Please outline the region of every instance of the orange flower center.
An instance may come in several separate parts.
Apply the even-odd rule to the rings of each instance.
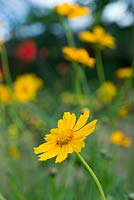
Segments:
[[[59,146],[60,145],[68,144],[73,137],[73,131],[69,129],[65,129],[67,130],[63,130],[59,136],[57,138],[56,142]]]

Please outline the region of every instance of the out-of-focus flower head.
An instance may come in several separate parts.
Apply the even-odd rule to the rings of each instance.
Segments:
[[[129,147],[131,144],[131,142],[129,138],[125,136],[123,132],[121,131],[116,131],[112,133],[110,140],[113,144],[119,145],[125,147]]]
[[[32,40],[28,40],[21,42],[18,46],[16,50],[16,58],[21,61],[27,62],[28,63],[32,62],[36,59],[37,53],[37,48],[35,42]]]
[[[13,99],[16,101],[24,103],[34,99],[36,96],[37,91],[42,87],[43,83],[43,81],[34,74],[23,74],[25,75],[21,75],[17,77],[15,81],[13,86],[14,90],[13,95]]]
[[[117,89],[115,85],[111,82],[110,81],[106,81],[102,83],[102,84],[99,88],[97,92],[98,96],[102,103],[107,104],[111,102],[113,100],[117,93]]]
[[[73,18],[80,17],[86,15],[90,13],[90,11],[87,7],[83,7],[77,4],[74,4],[64,3],[60,5],[57,5],[55,8],[55,9],[57,13],[63,16],[65,16],[69,18]]]
[[[0,103],[6,104],[10,102],[11,98],[11,91],[9,87],[4,84],[0,84]]]
[[[9,154],[12,159],[17,160],[20,158],[20,153],[19,149],[15,146],[13,146],[9,148]]]
[[[78,62],[79,63],[85,65],[90,68],[93,68],[95,63],[95,59],[91,57],[90,56],[87,51],[83,48],[78,48],[64,47],[62,50],[63,54],[65,58],[66,59],[70,61]]]
[[[74,152],[80,152],[81,150],[85,145],[84,141],[88,135],[90,135],[95,129],[95,125],[96,127],[97,120],[94,120],[86,124],[89,117],[89,110],[85,110],[83,114],[79,117],[78,121],[76,121],[76,117],[75,113],[65,112],[64,113],[63,118],[58,120],[58,124],[56,128],[51,129],[49,134],[45,135],[45,143],[42,144],[35,148],[34,149],[34,153],[36,154],[40,154],[39,156],[39,160],[42,161],[56,157],[56,163],[59,163],[63,161],[67,158],[68,154]]]
[[[124,105],[123,107],[122,105],[118,111],[118,115],[120,118],[124,118],[128,116],[129,112],[129,105]]]
[[[133,73],[131,68],[129,67],[123,67],[125,68],[120,68],[116,70],[116,77],[119,79],[125,79],[129,78],[133,75],[134,77],[134,73]]]
[[[79,95],[79,99],[78,99],[76,94],[66,91],[67,92],[63,92],[61,95],[61,99],[63,103],[68,104],[76,105],[80,103],[82,106],[87,106],[89,102],[89,97],[86,95]]]
[[[114,49],[116,46],[115,40],[113,36],[105,31],[103,27],[99,26],[98,26],[94,27],[94,28],[92,32],[88,31],[82,31],[79,35],[79,39],[84,42],[91,43],[95,44],[97,48],[102,49],[106,47]]]

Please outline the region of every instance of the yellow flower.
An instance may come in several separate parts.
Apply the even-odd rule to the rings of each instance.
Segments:
[[[46,142],[35,148],[34,149],[34,153],[36,154],[40,154],[39,156],[39,160],[42,161],[49,159],[50,159],[56,156],[56,161],[54,162],[58,163],[64,161],[67,157],[69,153],[76,152],[80,152],[81,150],[85,145],[84,141],[86,137],[92,133],[94,131],[97,120],[94,120],[86,125],[85,125],[89,117],[89,111],[86,110],[79,118],[77,122],[76,121],[76,116],[74,113],[66,112],[64,113],[63,118],[58,121],[58,126],[57,128],[51,129],[50,133],[45,136],[45,138]]]
[[[90,11],[88,8],[80,6],[81,5],[75,4],[63,3],[63,4],[56,6],[55,9],[58,14],[65,16],[69,18],[74,18],[83,16],[88,14]]]
[[[20,151],[17,149],[19,148],[17,148],[13,146],[14,147],[10,147],[9,150],[9,154],[11,157],[12,158],[16,160],[18,160],[20,157]]]
[[[129,147],[131,143],[129,138],[124,136],[124,133],[121,131],[116,131],[114,132],[113,132],[110,139],[112,143],[125,147]]]
[[[84,31],[79,34],[79,39],[82,41],[92,43],[98,45],[99,48],[107,47],[111,48],[115,48],[116,46],[114,37],[110,34],[105,31],[103,27],[99,26],[96,26],[93,30],[92,32],[88,31]]]
[[[37,91],[40,89],[43,83],[41,79],[37,77],[35,76],[37,75],[31,74],[23,74],[25,75],[18,76],[14,83],[14,91],[13,98],[16,102],[17,101],[24,103],[34,99],[36,96]]]
[[[103,102],[101,103],[107,104],[111,102],[114,98],[116,96],[117,92],[116,86],[111,82],[109,81],[105,81],[100,87],[97,92],[99,99]]]
[[[82,48],[78,48],[64,47],[62,50],[63,53],[65,58],[66,59],[70,61],[78,62],[78,63],[88,66],[89,68],[93,68],[95,63],[95,59],[89,56],[88,52],[84,49]]]
[[[127,105],[123,106],[118,110],[118,115],[120,118],[124,118],[128,116],[129,112],[129,106]]]
[[[11,92],[8,86],[4,85],[5,84],[0,84],[0,103],[4,103],[5,104],[9,103],[9,102],[11,98]]]
[[[132,76],[132,73],[134,75],[131,68],[130,67],[127,67],[123,68],[119,68],[116,72],[116,77],[120,79],[124,79],[128,78]]]

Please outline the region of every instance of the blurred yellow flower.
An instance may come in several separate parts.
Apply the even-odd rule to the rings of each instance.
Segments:
[[[118,111],[118,115],[120,118],[124,118],[128,116],[129,112],[129,106],[127,105],[125,105],[121,107]]]
[[[97,45],[97,47],[102,48],[106,47],[111,48],[115,48],[116,46],[114,37],[110,34],[105,31],[103,27],[99,26],[98,26],[94,27],[94,28],[92,32],[88,31],[84,31],[79,34],[79,39],[84,42],[92,43]]]
[[[65,16],[69,18],[74,18],[83,16],[88,14],[90,11],[88,8],[80,6],[81,5],[75,4],[64,3],[60,5],[57,5],[55,8],[55,9],[58,14]]]
[[[37,91],[40,89],[43,84],[43,81],[34,74],[26,74],[18,76],[14,83],[13,88],[14,88],[13,99],[16,101],[24,103],[34,99],[36,96]]]
[[[64,47],[62,50],[63,54],[65,58],[66,59],[70,61],[78,62],[78,63],[88,66],[89,68],[93,68],[95,63],[95,59],[91,57],[90,56],[86,50],[82,48],[78,48]]]
[[[127,137],[125,137],[123,132],[121,131],[116,131],[112,133],[110,140],[112,143],[125,147],[129,147],[131,143],[130,139]]]
[[[5,104],[9,103],[9,102],[11,99],[11,92],[8,86],[4,85],[5,84],[0,84],[0,103],[4,103]]]
[[[9,154],[11,157],[12,158],[16,160],[18,160],[20,157],[20,152],[16,146],[12,146],[14,147],[10,147],[9,150]]]
[[[64,161],[67,157],[69,153],[76,152],[80,152],[81,150],[85,145],[84,141],[86,137],[92,133],[94,131],[97,120],[92,121],[86,125],[85,125],[89,117],[89,111],[85,110],[83,114],[79,117],[78,121],[76,123],[76,116],[74,113],[66,112],[64,113],[63,118],[58,121],[58,127],[53,129],[51,129],[50,133],[45,136],[45,138],[46,142],[35,148],[34,149],[34,153],[36,154],[40,154],[39,156],[39,160],[42,161],[49,159],[50,159],[56,156],[56,161],[54,162],[58,163]]]
[[[99,88],[97,92],[98,96],[102,103],[107,104],[111,102],[113,100],[117,93],[117,89],[115,85],[111,82],[110,81],[106,81],[102,83],[102,84]]]
[[[77,99],[77,95],[73,93],[69,92],[63,92],[61,95],[61,99],[63,103],[68,104],[76,105],[80,103],[80,104],[84,106],[88,105],[89,101],[89,99],[87,95],[79,95],[79,99]]]
[[[131,68],[130,67],[126,67],[124,68],[120,68],[116,70],[116,77],[120,79],[124,79],[128,78],[132,76],[132,73],[134,76],[134,73],[133,73]]]

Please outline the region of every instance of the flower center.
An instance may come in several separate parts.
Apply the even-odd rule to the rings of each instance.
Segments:
[[[59,136],[57,138],[56,142],[59,146],[60,145],[68,144],[73,137],[73,131],[69,129],[65,129],[67,130],[63,130]]]

